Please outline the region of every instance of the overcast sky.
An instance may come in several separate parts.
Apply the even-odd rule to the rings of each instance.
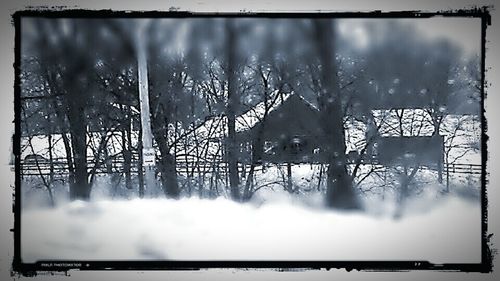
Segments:
[[[479,54],[481,49],[481,20],[478,18],[452,17],[433,17],[434,18],[399,19],[399,21],[413,25],[420,33],[430,39],[444,38],[448,39],[458,46],[464,51],[466,56],[474,54]],[[361,47],[368,45],[364,23],[369,20],[373,21],[386,20],[384,19],[350,19],[348,20],[342,20],[339,25],[339,29],[342,34],[355,41],[358,46]]]

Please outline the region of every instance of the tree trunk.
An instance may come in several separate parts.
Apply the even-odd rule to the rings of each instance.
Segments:
[[[138,146],[137,144],[138,158],[137,164],[138,182],[139,186],[138,188],[139,198],[144,198],[145,193],[144,182],[143,163],[143,157],[142,153],[143,149],[142,140],[142,128],[139,129]]]
[[[50,130],[48,135],[48,141],[49,147],[48,145],[49,161],[49,184],[52,185],[54,181],[54,168],[53,149],[52,130]]]
[[[333,21],[326,19],[319,19],[314,21],[316,32],[319,56],[322,64],[321,77],[323,88],[318,99],[321,113],[320,122],[327,141],[331,146],[327,148],[328,165],[327,172],[327,187],[326,202],[329,207],[345,209],[358,209],[360,206],[355,192],[353,189],[352,181],[348,173],[345,152],[346,148],[345,141],[345,134],[343,124],[343,116],[339,83],[337,79],[337,69],[335,59],[335,49],[333,27]]]
[[[159,129],[161,125],[159,121],[159,116],[156,116],[153,120],[155,126],[155,130],[153,131],[154,137],[158,145],[161,157],[160,158],[160,163],[161,178],[162,188],[165,195],[170,198],[178,198],[180,193],[177,179],[176,164],[175,158],[170,152],[170,148],[167,142],[166,131],[168,129],[161,130]],[[163,121],[168,122],[167,119]]]
[[[87,171],[87,148],[86,144],[87,140],[86,127],[86,119],[84,111],[84,102],[83,102],[75,96],[70,96],[68,99],[69,108],[68,109],[68,117],[70,128],[72,152],[74,160],[74,181],[70,185],[70,200],[90,200],[90,186],[88,182]]]
[[[255,169],[262,157],[263,153],[263,135],[266,118],[267,112],[266,112],[260,126],[255,139],[252,144],[252,154],[251,165],[248,173],[246,182],[243,195],[243,200],[245,201],[249,200],[252,196],[253,192],[252,188],[254,183],[253,181],[254,177]]]
[[[184,156],[185,166],[185,170],[188,186],[188,196],[190,197],[192,194],[192,177],[190,172],[189,171],[189,160],[188,153],[185,153]],[[188,142],[187,137],[183,144],[184,146],[184,151],[187,152],[188,150]]]
[[[72,183],[73,184],[75,176],[73,159],[72,155],[72,151],[70,143],[70,140],[65,132],[62,132],[62,136],[63,142],[65,148],[66,158],[68,169],[68,180],[71,186]]]
[[[70,186],[73,184],[75,175],[74,170],[74,166],[73,162],[72,151],[70,143],[70,139],[68,137],[66,133],[65,119],[64,118],[65,114],[62,110],[60,106],[55,98],[52,99],[52,104],[55,109],[59,128],[64,145],[68,171],[68,179]],[[55,87],[52,83],[51,85],[50,83],[52,91]],[[48,75],[47,73],[47,77],[51,77]],[[53,80],[48,80],[51,81]]]
[[[317,191],[320,191],[321,189],[321,183],[323,175],[323,164],[320,164],[319,176],[318,178]]]
[[[130,105],[125,105],[125,115],[126,117],[124,121],[125,123],[122,128],[122,154],[124,163],[125,185],[128,190],[132,189],[131,176],[131,165],[132,159],[131,144],[131,122],[132,118],[131,116]]]
[[[293,193],[292,176],[292,167],[290,162],[288,162],[287,165],[287,190],[289,193]]]
[[[226,149],[226,154],[228,166],[229,182],[231,194],[231,198],[236,201],[240,201],[239,180],[237,162],[237,149],[235,121],[236,119],[235,113],[238,102],[236,79],[236,52],[235,48],[236,40],[236,34],[233,25],[233,21],[230,19],[226,19],[226,50],[228,54],[227,59],[228,98],[227,111],[226,113],[228,121],[228,133]]]
[[[160,162],[161,166],[161,179],[164,192],[167,197],[174,198],[178,198],[180,194],[180,190],[178,185],[176,167],[176,162],[174,156],[164,149],[160,148],[161,158]]]
[[[400,189],[397,202],[398,204],[394,217],[396,218],[400,218],[402,216],[406,199],[409,195],[409,186],[416,174],[419,169],[419,165],[417,164],[410,173],[409,175],[408,172],[408,167],[404,166],[403,178],[401,181]]]
[[[269,92],[268,90],[269,86],[268,82],[269,76],[267,78],[260,67],[259,73],[263,83],[264,92],[263,93],[264,103],[265,107],[264,114],[260,123],[260,125],[257,131],[257,135],[253,136],[252,147],[251,164],[246,180],[246,182],[243,194],[243,200],[245,201],[249,200],[252,196],[254,191],[253,189],[254,185],[254,175],[256,167],[262,159],[263,153],[263,147],[264,143],[263,141],[267,116],[270,110],[269,99]]]

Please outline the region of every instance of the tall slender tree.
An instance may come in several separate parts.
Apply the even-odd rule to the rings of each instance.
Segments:
[[[229,181],[231,198],[236,201],[240,200],[239,181],[237,158],[238,147],[236,137],[236,112],[239,101],[237,90],[237,78],[236,74],[237,68],[236,49],[237,39],[237,35],[234,24],[234,20],[230,19],[226,19],[225,27],[226,37],[226,50],[227,54],[226,63],[226,71],[228,87],[228,98],[226,112],[228,123],[228,132],[226,146],[226,154],[228,165]]]

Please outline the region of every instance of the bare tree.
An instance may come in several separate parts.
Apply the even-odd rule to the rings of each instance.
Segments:
[[[345,143],[345,135],[343,125],[343,119],[341,103],[340,87],[336,75],[337,71],[337,67],[335,63],[335,37],[333,28],[334,24],[331,20],[319,19],[314,22],[318,52],[322,65],[320,78],[322,85],[322,91],[318,101],[321,114],[321,126],[325,134],[327,139],[331,145],[327,151],[328,162],[327,175],[327,193],[326,198],[328,206],[345,209],[356,209],[360,207],[356,194],[352,186],[352,182],[347,170],[347,163],[345,153],[346,148]]]
[[[237,32],[234,25],[234,21],[231,19],[226,19],[225,27],[226,41],[226,50],[227,54],[226,63],[226,70],[228,89],[228,99],[226,111],[228,131],[226,146],[226,156],[228,164],[229,182],[231,194],[231,198],[236,201],[240,201],[239,180],[237,158],[237,149],[238,147],[236,137],[236,112],[238,104],[237,81],[236,75],[238,66],[237,62],[236,53]]]

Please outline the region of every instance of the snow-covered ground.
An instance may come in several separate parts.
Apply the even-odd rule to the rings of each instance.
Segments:
[[[176,200],[153,198],[162,194],[160,190],[147,190],[145,199],[137,199],[137,188],[128,191],[120,184],[114,187],[109,179],[97,177],[97,183],[93,188],[91,202],[67,202],[67,184],[57,183],[53,186],[56,208],[42,207],[47,204],[48,194],[44,188],[35,188],[37,179],[26,178],[22,185],[23,192],[22,227],[22,258],[24,262],[53,259],[60,260],[137,260],[160,259],[189,260],[426,260],[436,263],[480,263],[481,219],[477,177],[453,176],[448,197],[440,194],[446,186],[437,184],[436,172],[422,169],[411,183],[416,191],[406,201],[402,218],[395,219],[398,178],[394,171],[367,178],[359,187],[365,210],[357,213],[344,213],[323,208],[325,174],[318,191],[319,165],[292,165],[294,189],[299,190],[294,195],[284,191],[286,168],[269,165],[264,172],[256,172],[256,186],[270,184],[257,192],[249,203],[239,204],[226,199],[228,193],[220,192],[220,198],[214,200],[191,198]],[[474,149],[473,144],[479,144],[478,122],[469,117],[444,120],[442,131],[447,145],[455,146],[449,153],[450,161],[457,159],[457,163],[480,163],[479,147]],[[364,144],[364,129],[362,125],[347,122],[348,150],[359,150]],[[46,156],[48,144],[45,137],[34,137],[32,149],[23,142],[23,156],[34,153]],[[111,138],[109,154],[121,152],[120,138]],[[59,136],[53,151],[56,157],[64,157],[64,147]],[[423,131],[430,131],[428,121],[422,123]],[[413,135],[414,128],[407,126],[408,134]],[[368,166],[359,171],[365,173]],[[391,118],[385,118],[389,125]]]
[[[346,213],[324,209],[318,204],[307,204],[320,198],[313,196],[304,201],[293,200],[291,196],[274,191],[274,197],[258,194],[251,203],[239,204],[223,198],[213,200],[193,198],[186,198],[178,200],[163,199],[99,200],[88,202],[79,201],[61,204],[54,208],[41,208],[23,209],[21,218],[22,228],[22,258],[24,262],[52,259],[59,260],[142,260],[161,259],[184,260],[426,260],[436,263],[470,263],[480,262],[481,230],[480,202],[461,199],[457,196],[437,197],[433,194],[423,196],[409,204],[404,216],[399,219],[393,219],[392,212],[384,211],[380,202],[374,202],[382,212],[368,212]]]

